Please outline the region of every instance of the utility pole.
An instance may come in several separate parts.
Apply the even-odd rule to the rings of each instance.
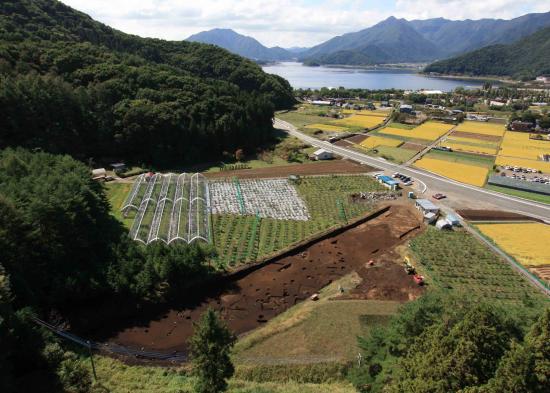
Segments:
[[[97,376],[94,362],[93,357],[91,342],[88,339],[87,344],[88,346],[90,359],[93,373],[94,379],[97,383]]]

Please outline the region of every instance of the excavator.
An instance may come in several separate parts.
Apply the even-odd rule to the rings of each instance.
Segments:
[[[413,278],[416,284],[421,286],[424,285],[424,276],[417,274],[415,268],[410,261],[409,257],[406,256],[405,259],[404,263],[405,267],[405,272],[410,275],[413,275]]]

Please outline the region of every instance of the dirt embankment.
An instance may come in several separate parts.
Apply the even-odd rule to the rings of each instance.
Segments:
[[[375,169],[366,165],[359,164],[348,160],[331,160],[331,161],[302,164],[268,167],[264,168],[229,171],[213,172],[203,174],[210,179],[229,178],[236,176],[242,179],[251,178],[266,178],[285,177],[291,175],[313,175],[336,174],[357,174],[375,171]]]
[[[307,299],[326,285],[353,271],[358,271],[364,282],[352,292],[352,297],[405,301],[419,296],[422,291],[404,271],[399,256],[393,252],[394,248],[419,232],[422,227],[422,222],[415,209],[407,205],[393,205],[387,213],[338,235],[322,240],[306,249],[286,256],[231,283],[223,284],[204,293],[182,294],[181,304],[168,309],[151,311],[144,310],[134,318],[126,318],[91,329],[96,337],[125,346],[160,351],[186,351],[186,342],[193,332],[193,324],[209,306],[219,310],[231,329],[237,334],[248,332],[296,304]],[[372,258],[375,262],[373,266],[367,266]]]
[[[463,210],[458,210],[457,213],[461,216],[468,221],[532,221],[541,222],[543,221],[532,217],[516,213],[503,211],[487,210],[471,210],[465,209]]]

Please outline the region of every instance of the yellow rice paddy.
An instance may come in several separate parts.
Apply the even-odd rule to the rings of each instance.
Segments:
[[[390,138],[386,138],[379,136],[371,136],[364,140],[360,145],[363,147],[370,149],[374,148],[378,146],[385,146],[396,147],[400,146],[404,142],[399,140]]]
[[[344,114],[365,115],[367,116],[386,117],[390,114],[390,111],[369,110],[357,110],[359,111],[353,110],[346,110],[348,109],[344,110],[343,111]]]
[[[505,128],[503,124],[499,124],[483,122],[471,121],[465,121],[456,128],[456,131],[458,131],[474,133],[486,135],[501,136],[505,133]]]
[[[434,122],[427,122],[419,126],[410,130],[405,129],[401,129],[389,127],[380,130],[380,133],[385,134],[418,139],[433,141],[439,138],[453,128],[453,124],[449,124]]]
[[[345,129],[347,128],[338,126],[323,124],[317,123],[319,124],[313,124],[305,126],[304,128],[311,129],[318,129],[323,131],[332,132],[342,132],[347,130]]]
[[[529,133],[507,131],[504,136],[496,163],[498,165],[505,165],[518,166],[526,168],[533,168],[541,171],[545,173],[550,173],[550,162],[541,161],[539,156],[543,154],[550,154],[550,142],[535,140],[529,138]]]
[[[425,157],[413,164],[417,167],[444,176],[457,181],[473,185],[480,187],[484,186],[489,171],[487,168],[459,163]]]
[[[550,265],[550,259],[550,225],[539,223],[514,223],[512,224],[483,224],[477,225],[478,229],[485,235],[489,237],[504,251],[516,259],[517,261],[526,266],[531,266]]]
[[[511,157],[504,156],[498,155],[494,164],[502,166],[516,166],[526,168],[531,168],[536,169],[545,173],[550,173],[550,162],[541,161]]]
[[[384,117],[377,116],[363,115],[352,115],[352,116],[342,119],[333,122],[333,124],[340,126],[352,126],[366,128],[372,128],[384,122]]]
[[[504,136],[501,146],[500,155],[513,157],[533,159],[533,160],[537,160],[541,154],[550,154],[550,142],[535,140],[529,138],[530,134],[528,133],[507,131]]]

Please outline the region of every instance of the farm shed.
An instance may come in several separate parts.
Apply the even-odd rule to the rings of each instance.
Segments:
[[[126,164],[122,162],[116,162],[118,163],[114,163],[110,164],[111,167],[115,172],[120,171],[124,171],[126,168]]]
[[[413,107],[410,105],[406,105],[404,104],[400,106],[400,113],[409,113],[409,114],[413,112]]]
[[[417,209],[418,209],[425,215],[429,213],[437,214],[439,213],[439,209],[434,203],[427,199],[418,199],[414,202]]]
[[[316,100],[311,102],[312,105],[323,106],[328,106],[332,105],[332,102],[330,101]]]
[[[460,226],[460,221],[458,217],[456,215],[452,214],[447,214],[446,216],[446,220],[453,226]]]
[[[449,221],[448,221],[445,219],[439,219],[436,223],[435,225],[437,229],[441,230],[446,229],[451,229],[452,227],[452,226]]]
[[[391,177],[383,175],[378,177],[378,181],[386,187],[393,191],[397,189],[398,185],[398,182],[391,178]]]
[[[92,179],[95,180],[103,180],[105,179],[107,174],[105,168],[98,168],[92,170]]]
[[[431,224],[436,221],[437,217],[438,216],[434,213],[427,213],[425,214],[424,215],[424,219],[426,223]]]
[[[311,157],[316,160],[329,160],[333,158],[333,153],[323,149],[318,149],[313,153]]]

